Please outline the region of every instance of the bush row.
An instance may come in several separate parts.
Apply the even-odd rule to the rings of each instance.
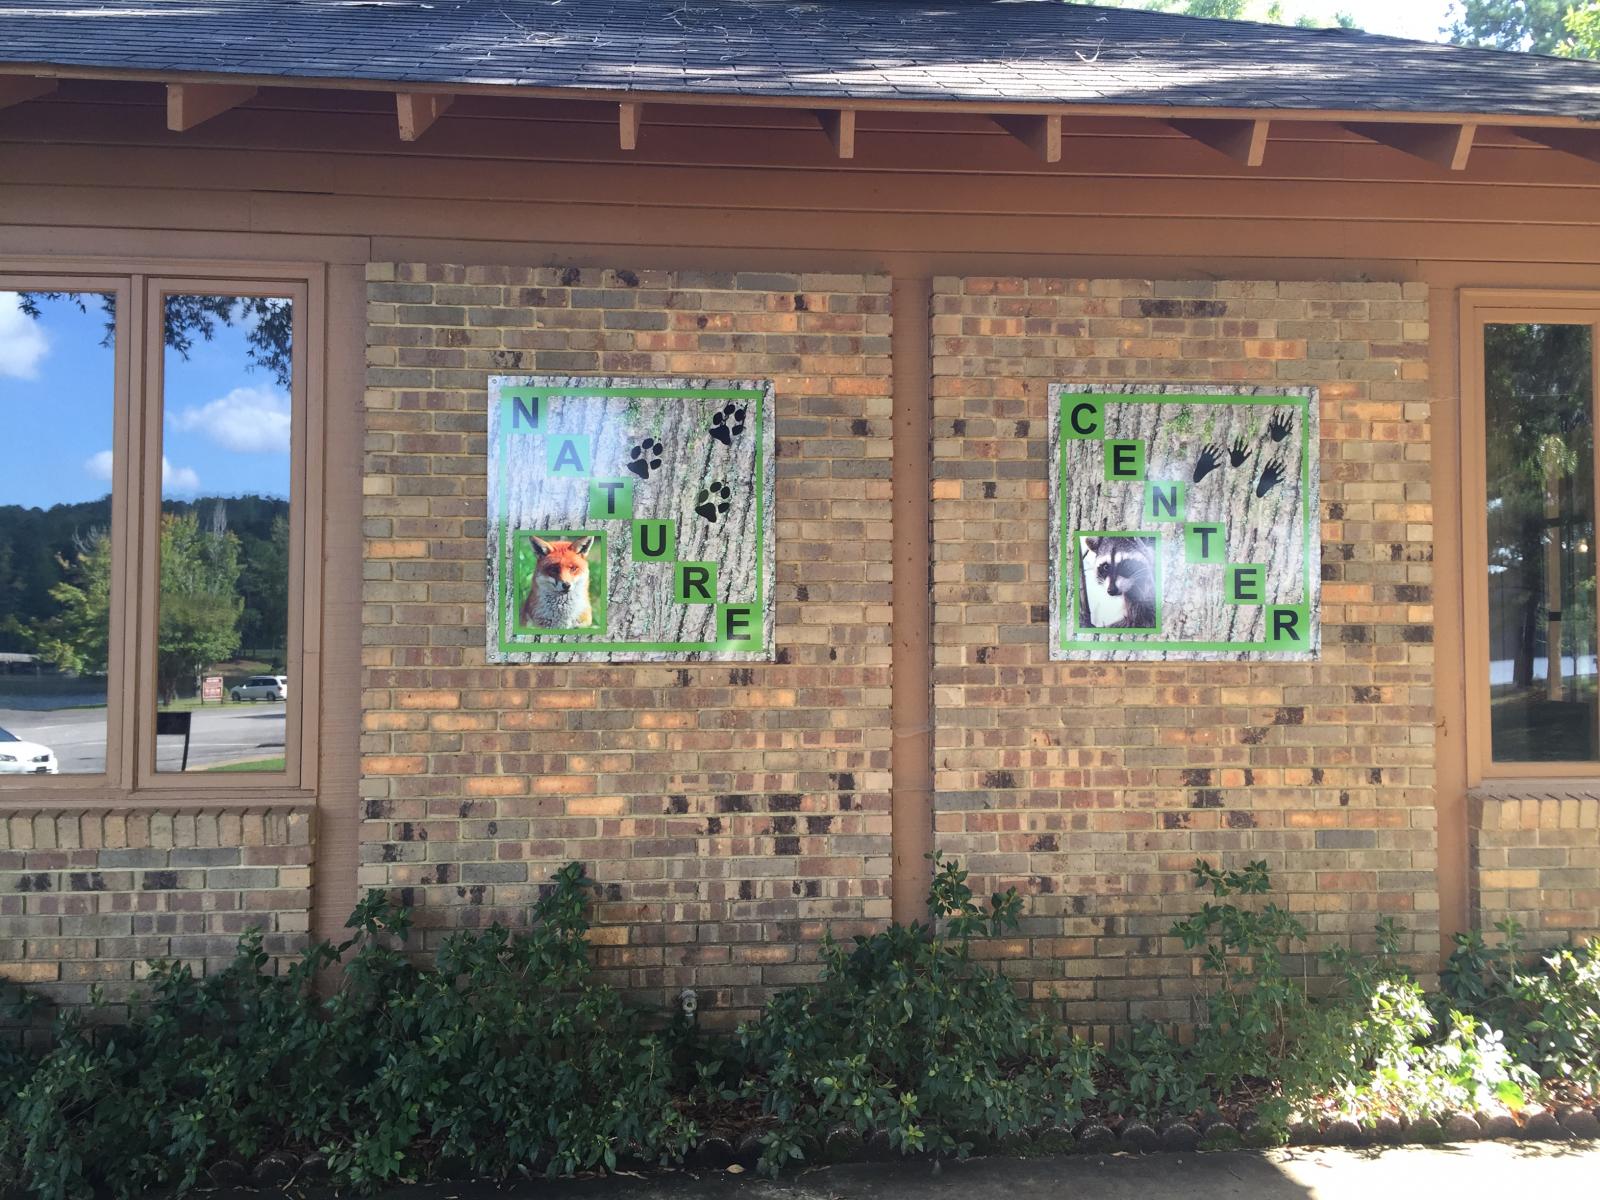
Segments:
[[[1012,985],[972,957],[973,942],[1015,929],[1022,903],[1014,890],[977,902],[957,864],[937,861],[928,923],[892,927],[847,945],[824,941],[820,982],[782,992],[733,1039],[704,1039],[684,1015],[652,1025],[592,975],[586,932],[592,884],[577,863],[559,871],[523,934],[497,928],[447,937],[429,970],[402,953],[411,915],[375,891],[352,914],[348,941],[313,946],[288,969],[272,974],[258,934],[246,935],[230,968],[199,980],[182,964],[155,964],[148,997],[121,1025],[60,1013],[43,1049],[0,1048],[0,1176],[47,1200],[194,1187],[218,1164],[313,1156],[334,1185],[358,1190],[414,1179],[556,1175],[681,1161],[708,1136],[755,1142],[768,1173],[866,1139],[890,1153],[964,1156],[978,1149],[1059,1146],[1040,1131],[1070,1129],[1088,1114],[1135,1128],[1177,1118],[1217,1124],[1225,1114],[1255,1142],[1283,1141],[1308,1122],[1394,1123],[1589,1099],[1600,1089],[1600,946],[1562,950],[1524,968],[1514,927],[1495,945],[1464,936],[1433,995],[1395,964],[1395,930],[1382,924],[1375,958],[1330,955],[1338,987],[1315,997],[1285,961],[1306,930],[1265,896],[1271,884],[1263,863],[1232,872],[1197,863],[1195,879],[1213,895],[1173,932],[1201,956],[1210,983],[1203,1016],[1182,1042],[1173,1031],[1144,1025],[1104,1052],[1072,1038],[1021,1001]],[[316,977],[342,963],[339,989],[319,995]]]

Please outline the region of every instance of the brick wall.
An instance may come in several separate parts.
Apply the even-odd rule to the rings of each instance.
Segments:
[[[1510,798],[1490,792],[1475,794],[1469,800],[1469,885],[1472,925],[1487,931],[1505,917],[1522,924],[1528,946],[1543,947],[1600,934],[1600,803],[1591,790],[1556,787],[1518,789],[1524,794]]]
[[[1433,769],[1430,454],[1425,290],[1422,285],[943,278],[933,288],[937,843],[991,885],[1015,884],[1030,895],[1023,937],[1001,949],[1033,994],[1084,1026],[1187,1016],[1192,958],[1165,931],[1198,902],[1186,871],[1199,855],[1232,866],[1260,857],[1271,864],[1276,894],[1323,942],[1368,934],[1378,916],[1396,916],[1424,969],[1437,942]],[[1047,644],[1047,385],[1054,381],[1314,385],[1322,390],[1323,655],[1317,664],[1050,663]]]
[[[449,928],[522,922],[540,884],[566,860],[581,859],[607,888],[595,936],[604,965],[642,998],[656,1003],[685,985],[701,989],[706,1020],[725,1024],[760,1001],[764,989],[806,976],[825,921],[840,931],[888,916],[890,318],[887,278],[852,275],[712,274],[376,264],[369,269],[369,362],[367,399],[363,886],[399,888],[417,907],[426,940]],[[776,533],[776,664],[486,667],[484,651],[486,377],[517,371],[772,378],[777,390]]]
[[[312,868],[311,814],[302,810],[38,813],[0,816],[0,981],[21,983],[62,1005],[84,1005],[91,985],[99,984],[111,1002],[128,996],[152,959],[179,959],[202,975],[231,961],[239,935],[252,926],[263,929],[265,949],[280,957],[297,954],[307,942]]]

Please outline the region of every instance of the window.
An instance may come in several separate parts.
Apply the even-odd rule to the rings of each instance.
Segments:
[[[1576,299],[1526,307],[1468,307],[1467,402],[1463,425],[1468,464],[1463,483],[1469,518],[1467,539],[1469,678],[1469,725],[1481,776],[1600,773],[1600,673],[1597,669],[1596,552],[1595,386],[1600,352],[1600,306]],[[1484,514],[1473,537],[1471,514]]]
[[[10,464],[0,472],[0,788],[165,794],[196,789],[303,789],[313,785],[319,591],[316,524],[307,518],[319,495],[320,442],[306,432],[321,419],[310,368],[321,351],[312,334],[313,277],[165,279],[131,273],[102,280],[61,276],[0,278],[0,403]]]

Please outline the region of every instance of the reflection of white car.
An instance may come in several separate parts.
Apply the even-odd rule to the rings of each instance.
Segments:
[[[229,693],[232,700],[236,702],[248,700],[270,700],[283,701],[287,699],[287,679],[283,676],[260,675],[248,678],[245,682],[232,688]]]
[[[42,745],[22,740],[0,727],[0,775],[45,774],[56,774],[58,770],[57,760],[52,750]]]

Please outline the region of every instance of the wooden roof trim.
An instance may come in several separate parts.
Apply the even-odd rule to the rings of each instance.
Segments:
[[[995,123],[1027,147],[1043,162],[1052,164],[1061,162],[1062,152],[1062,118],[1060,114],[1051,113],[1043,116],[1028,116],[1000,115],[993,118]]]
[[[396,94],[397,117],[401,141],[415,142],[449,109],[455,98],[451,93],[412,93],[402,92]]]
[[[1461,171],[1466,168],[1478,128],[1476,123],[1466,122],[1457,126],[1412,124],[1373,124],[1362,122],[1342,122],[1343,126],[1351,132],[1447,170]]]
[[[1600,163],[1600,128],[1589,130],[1530,128],[1513,126],[1512,131],[1518,136],[1539,145],[1591,162]]]
[[[951,112],[981,115],[1151,117],[1164,120],[1175,119],[1317,121],[1428,125],[1489,124],[1514,127],[1598,130],[1600,123],[1573,117],[1537,114],[1455,112],[1397,112],[1362,110],[1271,108],[1236,108],[1142,103],[1039,103],[966,100],[918,100],[902,98],[853,98],[787,95],[756,96],[690,92],[532,87],[498,84],[439,83],[206,72],[167,72],[12,62],[0,64],[0,77],[17,75],[54,79],[87,79],[171,84],[175,83],[393,93],[475,95],[492,97],[670,104],[698,106],[814,110],[847,103],[853,112]]]
[[[644,106],[641,102],[625,101],[618,104],[619,124],[619,148],[624,151],[633,151],[637,149],[638,140],[642,119]]]
[[[852,109],[819,109],[815,114],[820,125],[830,141],[838,158],[843,159],[853,159],[855,155],[856,125],[856,112]]]
[[[53,79],[25,76],[0,76],[0,109],[27,102],[53,92],[58,87],[58,81]]]
[[[185,132],[253,98],[260,89],[247,85],[223,84],[167,83],[167,128],[174,132]]]
[[[1199,120],[1183,119],[1168,120],[1167,124],[1177,131],[1249,168],[1256,168],[1262,166],[1270,131],[1271,120],[1264,118],[1250,119]]]

